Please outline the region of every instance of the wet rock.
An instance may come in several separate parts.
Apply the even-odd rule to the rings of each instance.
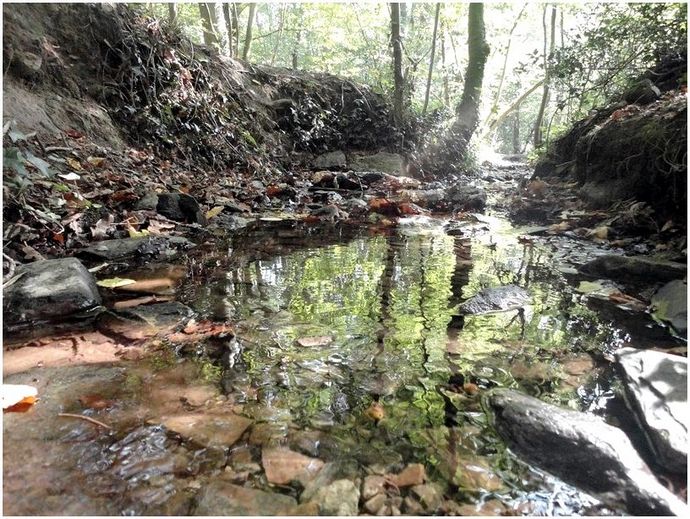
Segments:
[[[293,516],[319,516],[319,508],[318,504],[313,502],[301,504],[290,510],[286,515]]]
[[[412,487],[411,490],[412,494],[416,496],[426,512],[432,514],[439,508],[442,502],[442,493],[434,484],[426,484],[422,485],[417,485]]]
[[[206,218],[204,213],[197,202],[192,196],[182,193],[150,193],[137,202],[135,208],[140,210],[142,209],[155,210],[160,214],[172,220],[181,222],[205,224]]]
[[[661,287],[653,296],[651,300],[653,313],[656,318],[667,322],[680,334],[685,335],[687,332],[687,297],[688,295],[686,282],[679,280],[674,280]]]
[[[421,503],[411,496],[404,497],[402,510],[406,515],[410,515],[419,516],[424,514],[425,510]]]
[[[473,186],[457,184],[447,189],[445,195],[449,203],[455,210],[466,211],[483,211],[486,205],[487,197],[486,193],[483,189]]]
[[[490,412],[495,429],[512,451],[529,462],[592,494],[611,506],[625,508],[629,514],[654,515],[686,515],[687,506],[660,484],[640,457],[623,431],[607,424],[596,416],[557,407],[512,390],[498,389],[492,391],[485,400],[486,409]]]
[[[313,167],[321,169],[338,169],[346,167],[347,163],[345,154],[341,151],[334,151],[332,152],[324,153],[315,158],[313,162]]]
[[[386,502],[386,494],[378,494],[368,500],[364,504],[364,510],[369,513],[374,515],[385,506]],[[412,515],[417,515],[416,513]],[[421,511],[421,505],[420,508]]]
[[[194,314],[193,310],[181,303],[176,301],[147,305],[143,305],[120,311],[119,315],[145,323],[159,330],[173,330],[180,327],[190,319]]]
[[[685,473],[687,466],[688,445],[687,440],[688,417],[687,394],[687,358],[651,350],[638,350],[631,348],[624,348],[616,352],[616,362],[624,378],[626,402],[635,415],[650,442],[658,463],[674,472]]]
[[[358,466],[357,462],[351,459],[343,459],[337,461],[326,463],[314,478],[306,484],[304,490],[300,496],[300,502],[305,502],[309,501],[317,494],[320,489],[329,485],[337,480],[344,479],[355,479],[358,475]]]
[[[319,505],[320,515],[351,516],[356,516],[359,512],[359,502],[360,494],[358,488],[352,481],[345,479],[340,479],[318,490],[312,501]]]
[[[250,225],[254,221],[251,219],[242,217],[232,214],[221,213],[216,217],[212,220],[214,226],[222,228],[227,230],[234,231],[245,228]]]
[[[416,485],[420,485],[425,482],[426,476],[424,465],[416,463],[418,464],[410,464],[398,474],[389,476],[389,479],[399,488],[407,487]]]
[[[362,485],[362,490],[361,492],[363,499],[367,500],[376,495],[381,494],[385,494],[386,478],[382,476],[378,475],[371,475],[365,477]]]
[[[198,496],[198,503],[193,515],[202,516],[253,516],[272,515],[277,516],[286,515],[297,507],[297,502],[291,497],[276,493],[267,492],[239,486],[225,482],[216,480],[204,485]]]
[[[453,465],[455,471],[452,477],[453,484],[457,485],[460,489],[471,492],[480,492],[484,491],[495,492],[502,490],[504,486],[502,480],[491,468],[488,462],[480,456],[456,456]]]
[[[381,172],[375,171],[373,172],[359,172],[357,175],[362,182],[367,185],[372,184],[386,178],[386,175]]]
[[[18,267],[15,274],[16,281],[4,290],[3,307],[4,327],[21,326],[34,321],[50,321],[93,310],[101,305],[101,298],[94,278],[78,259],[72,258],[65,258],[39,261]]]
[[[277,448],[264,448],[262,452],[262,463],[269,483],[280,485],[286,485],[293,481],[298,481],[304,485],[315,477],[324,465],[323,461],[300,454],[282,446]]]
[[[612,255],[604,255],[593,260],[580,267],[580,271],[589,275],[611,279],[623,282],[635,281],[650,284],[657,282],[667,282],[676,279],[682,279],[686,276],[687,268],[685,264],[640,257],[631,257]]]
[[[166,416],[157,421],[168,429],[193,442],[205,447],[229,447],[237,441],[251,424],[251,420],[232,413],[189,413]]]
[[[250,444],[260,446],[278,445],[284,440],[287,435],[288,430],[288,426],[287,422],[281,421],[277,421],[273,422],[266,422],[258,423],[253,426],[249,439]]]
[[[399,154],[384,152],[379,152],[373,155],[353,155],[349,157],[349,165],[352,170],[356,172],[381,172],[393,175],[404,175],[404,168],[403,159]]]
[[[528,304],[531,299],[529,293],[524,289],[515,285],[507,285],[497,287],[484,289],[468,300],[460,305],[460,313],[476,315],[481,314],[513,310],[521,308]]]
[[[105,240],[79,250],[77,256],[87,259],[103,261],[117,261],[132,257],[144,257],[173,256],[181,250],[187,250],[193,247],[193,243],[183,237],[163,236],[151,236],[147,237]]]

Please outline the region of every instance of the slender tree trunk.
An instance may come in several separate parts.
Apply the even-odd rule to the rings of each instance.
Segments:
[[[440,9],[441,3],[436,3],[434,27],[433,31],[431,53],[429,63],[429,67],[424,103],[422,113],[423,116],[427,110],[431,86],[434,63],[436,46],[436,42],[439,19]]]
[[[449,80],[446,65],[445,35],[445,27],[442,22],[441,29],[441,55],[443,74],[443,98],[444,106],[446,107],[450,106],[449,89]]]
[[[232,24],[234,35],[234,57],[239,57],[239,15],[237,3],[232,2],[231,6],[232,20]]]
[[[217,38],[220,51],[227,54],[228,50],[227,31],[221,2],[213,2],[208,4],[207,4],[212,14],[211,18],[213,22],[214,30]]]
[[[172,2],[168,4],[168,21],[171,25],[175,25],[177,21],[178,12],[177,9],[177,4],[174,2]]]
[[[543,142],[542,126],[544,115],[549,98],[550,67],[549,62],[554,53],[555,43],[556,16],[557,12],[556,6],[552,5],[551,10],[550,37],[550,49],[547,55],[548,36],[547,31],[546,18],[547,6],[544,7],[544,15],[543,19],[544,33],[544,66],[545,72],[544,87],[541,104],[534,124],[533,141],[535,148],[539,148]]]
[[[298,62],[299,48],[301,43],[302,29],[298,30],[296,40],[292,52],[291,60],[292,70],[297,70],[298,66]]]
[[[393,65],[394,87],[394,117],[396,126],[401,127],[403,120],[404,90],[404,80],[402,72],[402,45],[400,33],[400,18],[399,3],[391,3],[391,44],[393,48]]]
[[[456,111],[456,120],[453,126],[454,137],[462,149],[463,153],[471,137],[478,125],[479,119],[479,105],[485,65],[490,51],[489,45],[486,41],[483,16],[484,4],[475,2],[469,4],[468,23],[468,52],[469,56],[462,97]]]
[[[213,47],[218,47],[219,42],[216,34],[213,19],[214,14],[215,16],[215,9],[211,8],[210,3],[198,3],[202,23],[203,31],[203,39],[206,46]]]
[[[281,8],[279,21],[278,32],[271,59],[270,64],[272,66],[274,65],[276,58],[278,49],[282,42],[282,37],[284,26],[286,6],[282,6]]]
[[[244,46],[243,50],[242,59],[246,61],[248,59],[250,52],[252,40],[253,23],[255,14],[256,3],[250,3],[249,6],[249,10],[247,24],[247,28],[244,42]]]
[[[522,16],[528,4],[525,3],[514,21],[514,22],[508,35],[508,40],[505,49],[504,59],[499,83],[490,112],[489,118],[490,117],[494,116],[497,112],[506,73],[507,64],[511,45],[512,43],[512,37],[520,19]]]
[[[223,15],[225,20],[228,43],[228,55],[231,57],[235,57],[235,53],[234,36],[233,32],[235,29],[232,18],[230,4],[225,1],[222,5],[223,11]]]
[[[522,94],[506,108],[493,120],[492,120],[486,133],[490,135],[496,130],[505,119],[508,116],[515,110],[518,109],[521,104],[527,97],[538,89],[544,83],[544,79],[541,79]]]
[[[520,110],[518,105],[514,113],[512,131],[512,150],[514,154],[518,154],[520,151]]]

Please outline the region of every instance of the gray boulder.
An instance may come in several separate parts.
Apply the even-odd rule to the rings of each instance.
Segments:
[[[513,310],[521,308],[529,304],[531,299],[529,293],[524,289],[515,285],[506,285],[497,287],[484,289],[459,306],[460,314],[475,314],[473,315]]]
[[[690,411],[687,404],[687,358],[651,350],[639,350],[632,348],[624,348],[616,352],[617,366],[623,375],[626,402],[642,428],[659,463],[671,471],[683,473],[687,470],[687,457],[688,453],[687,432]]]
[[[353,155],[349,157],[349,164],[351,169],[356,172],[382,172],[397,176],[404,174],[404,162],[402,157],[398,154],[381,151],[373,155]]]
[[[487,197],[486,193],[483,189],[469,185],[457,184],[448,188],[445,193],[446,198],[453,209],[465,211],[483,211],[486,205]]]
[[[497,389],[487,394],[484,403],[495,429],[515,454],[538,467],[595,496],[610,506],[620,508],[633,515],[672,515],[685,516],[688,512],[687,505],[659,483],[636,451],[623,431],[607,424],[601,419],[595,416],[557,407],[513,390]]]
[[[359,503],[360,493],[358,487],[351,481],[347,479],[339,479],[327,486],[323,487],[317,491],[312,501],[318,504],[321,515],[348,516],[356,516],[359,512]]]
[[[650,284],[657,282],[666,282],[676,279],[682,279],[686,276],[687,268],[685,264],[649,258],[612,255],[602,255],[580,267],[580,271],[593,276],[602,277],[623,282],[646,282]]]
[[[4,290],[3,311],[5,326],[21,325],[39,321],[53,321],[91,310],[101,305],[101,298],[94,278],[76,257],[40,261],[18,267],[16,281]]]
[[[346,167],[347,163],[345,154],[341,151],[333,151],[317,156],[313,162],[313,167],[321,169],[340,169]]]
[[[206,218],[204,213],[196,200],[190,195],[183,193],[150,193],[144,197],[135,204],[135,208],[139,210],[155,210],[160,214],[172,220],[181,222],[206,224]]]
[[[656,318],[667,322],[679,333],[683,335],[687,334],[687,286],[686,282],[679,280],[674,280],[661,287],[653,296],[651,300],[653,313]]]

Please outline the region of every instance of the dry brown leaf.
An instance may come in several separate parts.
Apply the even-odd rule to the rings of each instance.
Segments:
[[[569,222],[565,221],[549,226],[548,233],[551,234],[564,232],[570,229],[571,225]]]
[[[216,206],[206,212],[206,218],[210,220],[211,219],[217,216],[223,211],[224,207],[225,206]]]
[[[80,162],[73,158],[69,157],[66,159],[66,163],[75,171],[81,171],[84,169],[83,168]]]
[[[30,246],[25,243],[21,248],[21,249],[24,254],[24,259],[32,261],[36,260],[37,261],[46,259],[36,250]]]

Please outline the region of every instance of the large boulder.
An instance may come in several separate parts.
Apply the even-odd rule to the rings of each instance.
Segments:
[[[659,463],[671,471],[685,473],[687,469],[687,458],[688,452],[687,433],[690,411],[687,404],[687,358],[656,351],[624,348],[615,353],[617,365],[623,376],[626,402],[641,426]]]
[[[341,169],[346,167],[347,163],[345,154],[341,151],[333,151],[331,152],[325,153],[315,158],[313,162],[313,167],[321,169]]]
[[[356,172],[382,172],[397,176],[404,174],[404,162],[402,157],[398,154],[381,151],[373,155],[351,155],[349,158],[349,165],[352,170]]]
[[[155,210],[160,214],[172,220],[181,222],[206,224],[206,216],[196,200],[190,195],[183,193],[150,193],[138,201],[134,208],[141,210],[145,209],[150,210]]]
[[[16,281],[4,290],[3,306],[4,326],[8,329],[25,326],[36,322],[55,321],[94,309],[101,305],[101,298],[94,278],[77,258],[63,258],[40,261],[20,266],[16,272]]]
[[[601,277],[623,282],[644,282],[651,284],[658,282],[665,282],[677,279],[682,279],[686,276],[687,268],[685,264],[644,257],[633,257],[614,255],[602,255],[581,266],[579,271],[592,276]]]
[[[487,199],[486,191],[478,187],[469,185],[457,184],[448,188],[445,193],[448,204],[455,210],[466,211],[483,211],[486,205]]]
[[[683,335],[687,334],[687,282],[680,280],[674,280],[661,287],[652,297],[651,301],[653,313],[656,318],[669,323],[677,332]]]
[[[685,516],[688,512],[687,506],[656,480],[623,431],[607,424],[601,419],[592,415],[562,408],[543,402],[536,398],[509,389],[495,389],[485,397],[484,402],[495,429],[513,452],[530,463],[597,497],[610,506],[624,509],[627,513],[637,515],[674,515]]]

